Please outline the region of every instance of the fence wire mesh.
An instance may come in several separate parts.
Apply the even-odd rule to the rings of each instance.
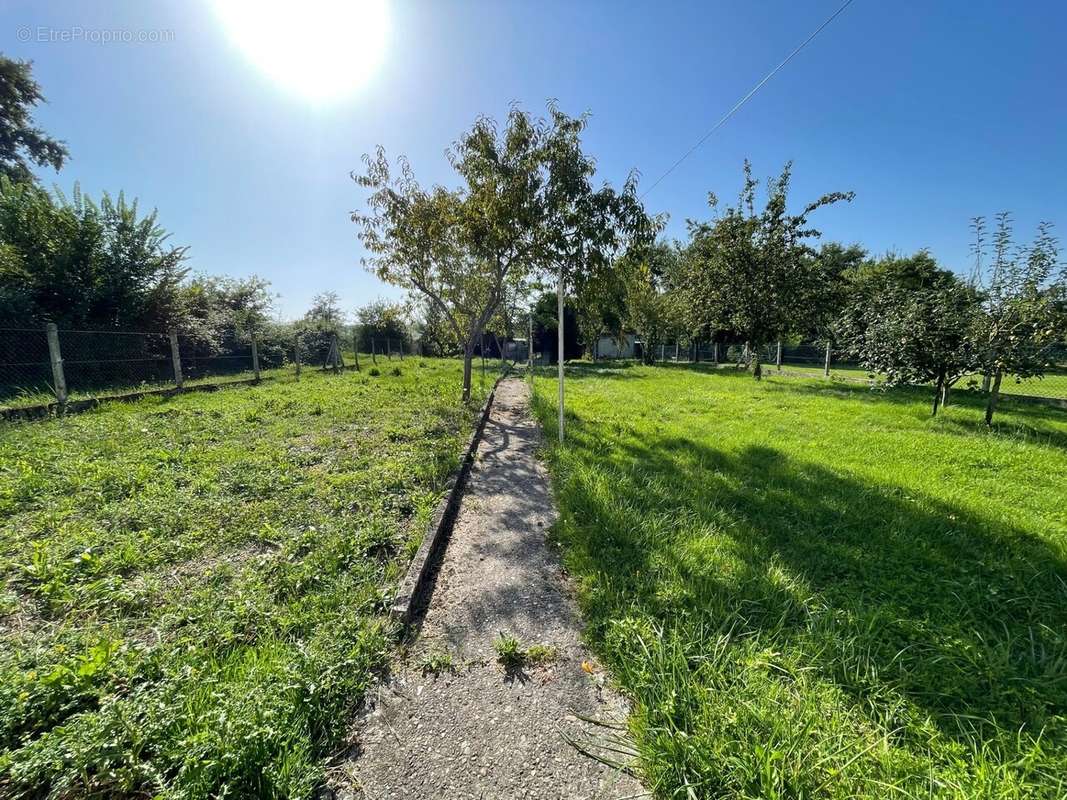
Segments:
[[[17,406],[38,404],[54,400],[53,380],[46,333],[44,329],[0,328],[0,406]]]

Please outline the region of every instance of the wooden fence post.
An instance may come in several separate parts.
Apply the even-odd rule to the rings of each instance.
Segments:
[[[54,390],[61,415],[65,410],[68,396],[59,342],[57,325],[49,322],[46,327],[46,332],[53,378]]]
[[[719,363],[719,343],[714,341],[713,346],[713,363],[718,366]]]
[[[332,367],[334,374],[338,373],[340,360],[339,343],[336,332],[331,334],[331,345]]]
[[[778,372],[782,370],[782,341],[778,339],[777,345],[776,364]]]
[[[831,353],[831,341],[827,339],[825,355],[824,376],[826,377],[830,377]]]
[[[260,382],[260,371],[257,336],[253,333],[251,341],[251,350],[254,379],[256,382]]]
[[[354,361],[355,369],[358,373],[360,371],[360,367],[358,354],[359,338],[358,333],[354,331],[353,334],[354,356]]]
[[[299,380],[301,373],[301,354],[300,337],[298,335],[294,337],[294,352],[295,372],[297,380]]]
[[[169,334],[170,345],[173,365],[174,377],[177,389],[180,391],[183,387],[183,376],[181,364],[178,336],[176,331],[172,330]]]

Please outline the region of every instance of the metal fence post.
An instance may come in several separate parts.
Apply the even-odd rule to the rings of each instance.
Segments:
[[[176,331],[172,330],[169,335],[174,375],[176,386],[179,391],[183,388],[183,376],[180,355],[178,336]]]
[[[253,333],[251,340],[251,350],[254,379],[256,382],[260,381],[260,371],[257,336]]]
[[[358,352],[359,342],[359,337],[357,332],[353,331],[354,360],[355,370],[359,373],[360,368]]]
[[[677,362],[679,361],[679,343],[677,339],[676,338],[675,348],[674,361]]]
[[[59,342],[57,325],[49,322],[46,327],[46,333],[54,385],[54,390],[61,414],[64,411],[68,396]]]
[[[299,380],[301,373],[301,352],[300,339],[299,335],[294,337],[294,357],[296,378]]]
[[[777,370],[781,372],[782,366],[782,341],[778,340],[777,344],[776,363]]]
[[[719,363],[719,343],[714,341],[713,346],[713,363],[718,366]]]
[[[532,350],[533,342],[533,325],[532,312],[529,316],[528,341],[528,369],[532,377],[533,363],[533,354]]]
[[[825,357],[824,374],[825,377],[830,377],[831,353],[831,344],[830,340],[827,340],[826,345]]]

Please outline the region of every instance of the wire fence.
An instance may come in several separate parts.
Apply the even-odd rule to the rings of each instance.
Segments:
[[[412,354],[401,339],[369,339],[370,352],[356,353],[359,342],[354,331],[306,329],[290,332],[255,334],[233,330],[207,336],[184,332],[93,330],[72,330],[45,326],[38,328],[0,328],[0,411],[104,398],[140,392],[265,379],[296,378],[303,369],[338,370],[370,366]]]
[[[835,380],[872,384],[881,380],[881,376],[871,373],[845,348],[824,342],[772,343],[760,347],[758,353],[750,353],[744,344],[701,342],[697,343],[663,342],[651,346],[653,361],[665,363],[702,363],[724,365],[748,364],[752,355],[758,355],[767,375],[778,371],[787,376],[828,378]],[[1019,378],[1011,375],[1004,376],[1001,386],[1002,394],[1058,401],[1067,401],[1067,342],[1052,347],[1054,365],[1045,371],[1042,377]],[[640,341],[624,347],[622,352],[609,358],[598,356],[599,360],[643,358],[643,346]],[[976,374],[964,378],[958,383],[959,387],[971,387],[989,390],[985,376]],[[538,363],[547,362],[540,358]]]

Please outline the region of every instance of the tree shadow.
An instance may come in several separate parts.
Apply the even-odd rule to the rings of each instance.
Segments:
[[[732,641],[761,636],[773,650],[799,649],[821,677],[840,688],[862,710],[877,707],[888,687],[927,713],[943,734],[975,744],[1014,730],[1037,736],[1048,721],[1067,712],[1067,686],[1061,666],[1067,662],[1067,565],[1063,549],[1000,518],[985,518],[907,487],[867,482],[759,445],[731,454],[686,438],[614,441],[613,446],[625,456],[598,470],[576,470],[561,488],[574,562],[614,588],[585,597],[591,637],[601,639],[614,621],[638,609],[666,626],[681,626],[694,638],[728,631]],[[594,464],[604,447],[597,433],[575,425],[568,449]],[[804,587],[802,597],[782,582],[781,571]]]

